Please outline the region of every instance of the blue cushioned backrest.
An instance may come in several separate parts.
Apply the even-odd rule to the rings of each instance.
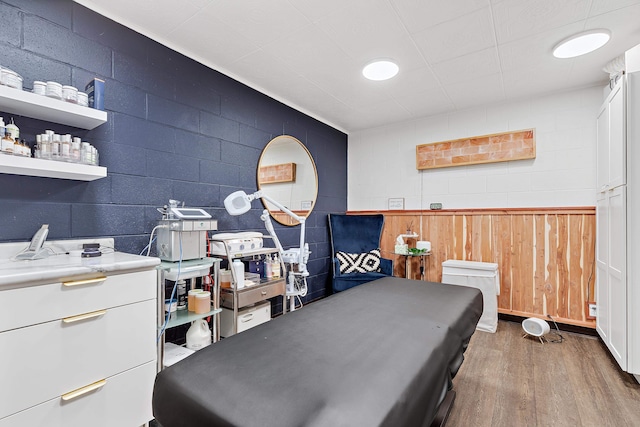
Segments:
[[[329,214],[329,228],[333,254],[339,251],[351,253],[363,253],[380,247],[380,242],[384,219],[383,214],[367,215],[357,215]]]

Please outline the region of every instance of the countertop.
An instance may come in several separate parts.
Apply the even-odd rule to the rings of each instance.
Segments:
[[[8,288],[22,287],[55,282],[67,278],[81,276],[96,276],[96,273],[109,274],[117,274],[121,272],[150,269],[154,268],[160,264],[160,258],[142,256],[119,252],[105,253],[98,257],[90,258],[83,258],[77,255],[62,254],[50,256],[46,258],[37,260],[17,260],[10,258],[0,259],[0,290]]]

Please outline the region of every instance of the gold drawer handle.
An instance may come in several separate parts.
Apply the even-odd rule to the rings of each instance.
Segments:
[[[79,315],[63,318],[62,321],[67,324],[96,317],[102,316],[102,315],[106,314],[107,310],[105,308],[104,310],[100,310]]]
[[[102,388],[106,383],[106,379],[101,380],[81,388],[75,390],[65,394],[60,397],[64,401],[68,401],[74,399],[92,391]]]
[[[100,283],[101,283],[107,280],[107,277],[102,277],[94,278],[90,279],[74,281],[65,282],[61,283],[66,287],[70,287],[89,284]]]

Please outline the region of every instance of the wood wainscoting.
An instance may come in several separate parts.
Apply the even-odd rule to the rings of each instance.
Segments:
[[[423,257],[423,274],[421,278],[420,257],[410,258],[410,278],[440,282],[442,277],[442,261],[452,259],[498,263],[502,287],[497,301],[499,312],[517,316],[546,318],[549,314],[559,323],[595,328],[595,320],[587,318],[586,302],[595,300],[595,207],[575,208],[537,208],[418,211],[349,211],[348,214],[362,214],[383,213],[385,217],[381,247],[383,257],[394,259],[394,275],[405,277],[405,258],[394,254],[396,237],[409,231],[418,233],[419,239],[431,241],[432,255]],[[408,247],[415,247],[416,239],[407,239]]]

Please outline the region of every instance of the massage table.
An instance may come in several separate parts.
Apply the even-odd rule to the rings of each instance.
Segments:
[[[286,427],[293,426],[322,427],[351,426],[430,426],[439,408],[447,405],[444,421],[452,402],[451,380],[462,364],[463,356],[483,309],[482,295],[479,289],[391,277],[385,277],[333,295],[207,347],[157,374],[153,396],[154,417],[163,427],[234,426]]]

